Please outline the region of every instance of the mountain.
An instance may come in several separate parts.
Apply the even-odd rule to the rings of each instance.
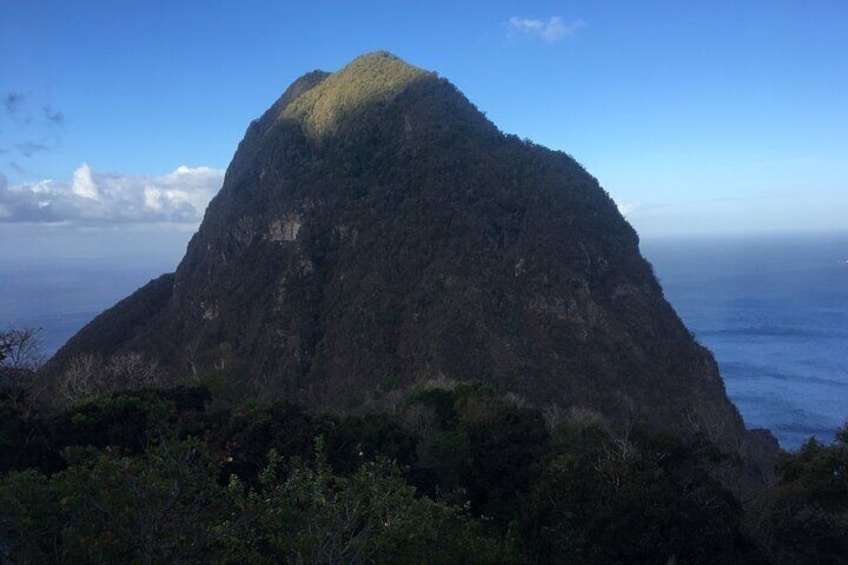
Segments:
[[[88,324],[57,353],[52,366],[61,366],[79,353],[147,352],[178,377],[217,371],[260,400],[291,399],[317,409],[351,409],[388,402],[392,392],[429,380],[477,380],[540,407],[598,413],[612,422],[634,421],[682,436],[699,430],[726,445],[736,445],[746,435],[742,420],[727,396],[712,355],[695,341],[665,299],[650,265],[640,255],[638,238],[599,183],[569,156],[501,132],[448,81],[382,51],[359,57],[336,73],[311,72],[296,80],[262,117],[251,123],[204,218],[175,273],[156,279]]]

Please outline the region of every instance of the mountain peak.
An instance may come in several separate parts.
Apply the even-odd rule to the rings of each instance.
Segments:
[[[320,82],[301,90],[279,111],[278,119],[291,119],[301,122],[309,134],[318,137],[335,130],[340,120],[367,105],[388,102],[412,83],[429,78],[434,80],[436,75],[409,64],[396,56],[383,50],[360,56],[335,73],[322,75]]]
[[[742,419],[726,395],[713,357],[694,340],[664,298],[649,264],[639,255],[638,238],[597,181],[569,156],[502,133],[451,84],[382,51],[359,57],[335,73],[313,72],[300,77],[247,132],[175,275],[157,280],[94,320],[57,353],[53,363],[60,367],[83,352],[104,355],[136,351],[152,354],[177,378],[208,373],[232,382],[246,397],[295,400],[318,410],[378,407],[432,381],[482,381],[505,393],[555,411],[600,414],[609,422],[628,426],[634,421],[680,436],[706,432],[730,447],[745,434]]]

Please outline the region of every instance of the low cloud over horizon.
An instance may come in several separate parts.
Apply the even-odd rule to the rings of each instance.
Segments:
[[[159,176],[132,176],[93,170],[88,164],[84,163],[74,171],[71,181],[43,180],[39,182],[9,185],[4,175],[0,174],[0,223],[38,223],[55,224],[60,223],[84,226],[156,223],[196,224],[201,221],[207,205],[223,184],[224,171],[207,167],[179,167],[173,172]]]

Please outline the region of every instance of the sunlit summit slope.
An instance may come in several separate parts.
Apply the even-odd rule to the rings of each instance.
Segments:
[[[665,300],[649,265],[639,254],[637,236],[596,180],[569,156],[502,133],[447,81],[381,52],[362,56],[334,74],[315,71],[299,78],[261,118],[250,125],[226,174],[224,186],[213,201],[175,274],[163,276],[101,315],[69,341],[53,361],[60,365],[78,353],[142,350],[158,357],[177,379],[217,371],[259,399],[288,398],[316,408],[342,409],[386,405],[394,392],[425,380],[479,380],[540,406],[595,411],[613,422],[635,421],[682,436],[700,431],[730,446],[746,435],[740,417],[727,397],[712,356],[694,340]]]

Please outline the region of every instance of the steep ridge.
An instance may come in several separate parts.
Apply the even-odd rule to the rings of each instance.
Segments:
[[[148,351],[173,371],[174,378],[216,370],[242,383],[258,399],[288,398],[318,409],[350,409],[389,402],[392,391],[432,379],[479,380],[539,406],[593,410],[613,422],[639,422],[683,437],[699,430],[726,446],[739,446],[746,434],[740,415],[728,399],[712,355],[695,341],[666,301],[649,265],[640,255],[637,236],[599,184],[572,157],[499,132],[451,83],[382,52],[364,55],[333,75],[317,71],[299,78],[263,116],[251,124],[176,273],[148,285],[83,328],[53,359],[56,367],[82,352]]]

